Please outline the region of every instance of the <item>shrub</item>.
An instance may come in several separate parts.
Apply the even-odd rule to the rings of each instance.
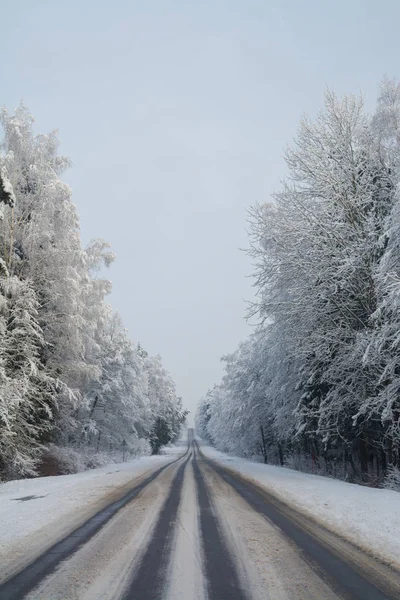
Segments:
[[[400,492],[400,470],[397,466],[389,465],[386,475],[384,479],[382,487],[388,489]]]

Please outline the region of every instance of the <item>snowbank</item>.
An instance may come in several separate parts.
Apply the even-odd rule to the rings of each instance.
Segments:
[[[316,475],[307,474],[289,469],[254,462],[241,458],[230,456],[202,443],[201,449],[205,456],[215,460],[236,472],[260,484],[289,504],[312,517],[327,528],[352,542],[364,550],[396,568],[400,568],[400,493],[390,490],[374,489]]]

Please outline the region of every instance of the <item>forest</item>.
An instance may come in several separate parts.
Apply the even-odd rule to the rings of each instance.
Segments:
[[[0,113],[2,131],[0,161],[0,481],[38,474],[45,457],[67,463],[66,469],[87,468],[101,463],[100,455],[117,453],[120,461],[126,456],[147,451],[158,452],[161,446],[175,439],[186,416],[173,381],[158,356],[152,357],[138,343],[133,344],[120,318],[105,300],[112,286],[102,275],[115,258],[105,240],[95,239],[84,248],[81,242],[79,220],[69,187],[59,178],[70,165],[69,160],[58,154],[57,132],[36,136],[33,131],[34,120],[25,106],[21,105],[12,115],[4,108]]]
[[[285,153],[287,176],[269,203],[251,206],[248,218],[249,248],[256,300],[249,306],[247,317],[257,321],[251,333],[234,353],[223,357],[225,371],[221,382],[206,393],[199,403],[196,418],[197,432],[220,450],[302,470],[374,485],[400,483],[400,88],[396,81],[386,79],[382,82],[374,114],[368,114],[361,96],[338,97],[331,91],[326,92],[324,108],[314,120],[303,118],[293,143]]]

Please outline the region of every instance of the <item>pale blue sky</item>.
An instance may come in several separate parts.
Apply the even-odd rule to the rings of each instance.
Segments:
[[[160,353],[188,407],[193,409],[199,397],[221,376],[220,355],[232,351],[250,330],[244,319],[245,301],[252,298],[249,260],[238,249],[247,245],[245,226],[246,206],[266,200],[285,174],[282,152],[293,136],[302,113],[315,114],[322,105],[325,86],[330,86],[339,93],[364,91],[368,110],[373,107],[379,81],[384,74],[399,77],[400,40],[398,34],[400,3],[393,1],[198,0],[80,1],[1,0],[0,103],[12,109],[23,98],[36,118],[38,133],[59,128],[62,152],[71,158],[75,166],[65,177],[72,187],[81,220],[83,238],[104,237],[111,243],[118,259],[109,272],[114,288],[110,301],[120,313],[134,340],[139,340],[152,353]]]

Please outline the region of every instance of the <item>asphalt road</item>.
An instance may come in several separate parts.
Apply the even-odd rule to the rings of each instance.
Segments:
[[[48,600],[231,600],[389,600],[400,599],[400,574],[394,572],[317,525],[303,515],[295,513],[263,489],[203,456],[198,445],[190,436],[187,448],[180,457],[134,483],[127,494],[96,514],[84,524],[45,552],[8,581],[0,585],[0,600],[14,600],[22,598]]]

